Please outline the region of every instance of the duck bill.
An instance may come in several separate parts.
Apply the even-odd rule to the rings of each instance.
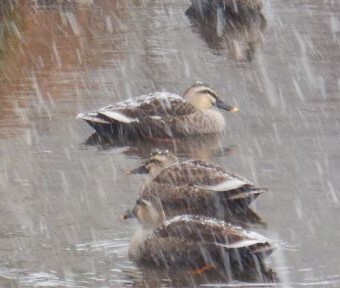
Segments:
[[[137,218],[136,217],[136,206],[131,210],[132,209],[126,210],[126,211],[123,216],[123,218],[124,220],[129,219]]]
[[[216,105],[217,108],[218,106],[218,108],[223,109],[230,112],[238,112],[239,110],[239,108],[237,107],[235,107],[225,104],[222,100],[218,99],[217,98],[215,106]]]
[[[128,219],[137,218],[137,213],[138,205],[141,205],[140,199],[137,199],[136,203],[133,208],[131,211],[131,209],[127,209],[123,216],[124,221],[125,220]]]
[[[136,218],[135,209],[131,210],[128,210],[124,213],[123,218],[124,220],[129,219]]]
[[[124,220],[134,218],[134,216],[132,212],[133,211],[128,211],[130,210],[127,211],[124,213],[123,218]]]
[[[135,169],[127,171],[128,176],[129,175],[140,174],[148,174],[149,172],[146,166],[147,165],[143,165]]]

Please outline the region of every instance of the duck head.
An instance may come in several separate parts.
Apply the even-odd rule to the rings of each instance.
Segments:
[[[152,177],[154,177],[159,174],[160,171],[169,166],[177,162],[178,158],[168,150],[156,150],[150,154],[150,158],[141,166],[135,169],[127,171],[128,176],[129,175],[136,174],[148,174]]]
[[[165,219],[165,215],[163,211],[162,207],[160,203],[153,201],[152,203],[151,201],[140,198],[136,201],[136,203],[132,211],[125,212],[124,219],[133,218],[137,218],[138,222],[141,224],[144,229],[153,229],[159,227],[164,223]]]
[[[240,110],[236,107],[228,105],[222,101],[219,97],[217,93],[210,85],[201,82],[197,82],[187,89],[184,94],[184,98],[197,109],[202,110],[209,109],[215,107],[232,112],[236,112]]]

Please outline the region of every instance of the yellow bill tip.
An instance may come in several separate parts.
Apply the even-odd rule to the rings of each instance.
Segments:
[[[229,111],[232,112],[239,112],[239,108],[238,107],[234,107]]]

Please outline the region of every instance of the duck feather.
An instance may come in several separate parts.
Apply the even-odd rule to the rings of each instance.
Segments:
[[[191,104],[187,102],[180,96],[172,93],[162,92],[156,92],[148,95],[145,95],[119,102],[114,105],[109,105],[102,108],[95,112],[83,113],[79,114],[77,118],[85,119],[83,117],[90,115],[93,117],[103,118],[108,121],[114,122],[115,121],[125,123],[143,121],[143,118],[160,119],[169,116],[174,116],[189,115],[197,111]]]
[[[161,171],[152,181],[159,183],[165,183],[178,186],[185,185],[190,185],[199,187],[213,191],[225,191],[234,190],[246,186],[246,185],[253,186],[251,182],[238,176],[229,173],[222,167],[216,164],[197,160],[190,160],[183,162],[174,164]]]

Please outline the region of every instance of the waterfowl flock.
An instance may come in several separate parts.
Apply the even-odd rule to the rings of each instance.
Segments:
[[[274,247],[268,238],[235,225],[231,219],[240,216],[247,218],[249,214],[249,205],[268,189],[257,186],[247,179],[229,172],[224,168],[214,163],[193,159],[182,161],[174,154],[168,150],[154,150],[142,166],[128,171],[127,174],[148,174],[144,184],[138,190],[138,196],[134,207],[125,213],[124,219],[136,218],[140,226],[132,238],[128,254],[130,258],[138,264],[166,269],[186,271],[191,274],[209,273],[213,271],[227,271],[235,276],[239,273],[257,273],[268,276],[270,270],[266,266],[266,259],[273,252]],[[211,86],[201,82],[197,82],[186,90],[182,96],[165,92],[157,92],[113,104],[92,112],[79,113],[77,118],[84,120],[103,137],[122,137],[144,139],[170,139],[204,135],[223,132],[226,126],[225,118],[217,109],[235,112],[239,109],[226,104]],[[212,17],[223,24],[223,30],[226,23],[253,16],[261,11],[263,3],[259,0],[193,0],[190,8],[205,21]]]
[[[265,261],[274,249],[270,240],[257,233],[248,231],[233,224],[234,217],[243,219],[249,216],[249,205],[259,196],[268,190],[255,185],[247,179],[229,172],[224,168],[215,163],[192,159],[181,162],[178,157],[168,150],[154,150],[141,166],[127,171],[127,175],[142,174],[148,174],[146,181],[139,190],[135,206],[124,214],[124,219],[135,218],[139,221],[140,227],[132,238],[129,250],[129,257],[138,264],[152,266],[174,270],[184,270],[192,274],[207,273],[212,270],[227,271],[236,275],[242,272],[249,271],[263,275],[272,277],[270,270],[266,268]],[[129,123],[118,121],[125,118],[116,114],[121,113],[127,113],[127,102],[136,111],[144,105],[137,106],[145,101],[144,96],[137,98],[138,105],[134,105],[131,99],[94,112],[84,113],[77,117],[85,120],[100,133],[105,136],[117,137],[123,135],[133,137],[131,130],[127,127]],[[176,118],[175,112],[171,111],[171,115],[164,116],[165,112],[175,108],[171,100],[180,97],[167,93],[162,93],[162,99],[164,106],[167,100],[165,95],[169,95],[168,107],[159,108],[159,93],[148,96],[149,103],[157,103],[156,106],[149,105],[150,115],[146,113],[146,109],[140,112],[141,122],[150,117],[154,117],[158,107],[164,118],[171,117]],[[191,95],[200,101],[209,101],[211,107],[215,102],[222,102],[212,88],[206,84],[196,83],[188,89],[184,95]],[[169,137],[177,134],[172,131],[172,127],[175,131],[181,125],[188,125],[187,119],[182,122],[177,118],[175,126],[167,126],[165,131],[161,131],[158,124],[156,134],[152,133],[154,127],[149,122],[148,133],[136,134],[135,137]],[[103,124],[110,127],[98,128],[89,121],[109,121],[101,114],[104,110],[113,111],[112,122]],[[195,109],[193,113],[201,119],[206,111]],[[186,106],[193,105],[181,99],[177,104]],[[208,125],[209,117],[199,125]],[[200,129],[208,133],[209,131],[197,126],[196,131]],[[120,112],[120,106],[125,108]],[[220,112],[214,111],[208,115]],[[139,129],[137,125],[132,130]]]
[[[256,198],[267,190],[256,186],[248,180],[228,172],[222,167],[214,163],[197,160],[188,160],[181,163],[174,154],[167,150],[158,150],[151,153],[150,158],[140,167],[127,171],[128,175],[145,173],[149,176],[140,190],[134,207],[131,211],[127,211],[123,218],[136,218],[140,224],[140,228],[135,234],[132,239],[128,255],[137,263],[171,269],[185,269],[189,272],[205,271],[220,269],[237,275],[242,272],[249,271],[262,274],[266,276],[271,275],[269,279],[273,280],[270,270],[266,268],[265,261],[274,249],[270,241],[258,233],[250,232],[233,224],[232,217],[247,216],[248,207]]]

